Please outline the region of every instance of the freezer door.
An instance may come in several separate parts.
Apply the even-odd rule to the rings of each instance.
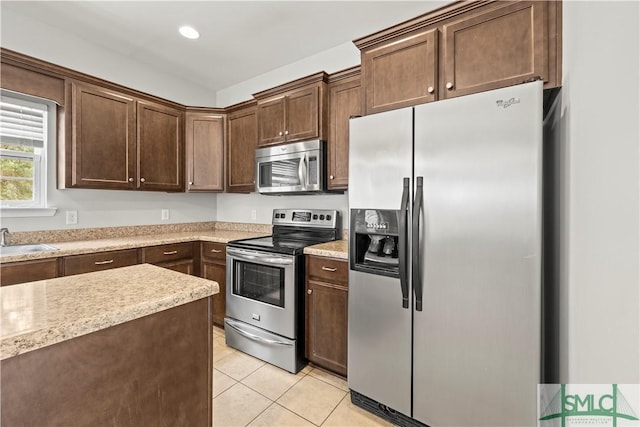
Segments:
[[[349,163],[349,209],[400,209],[404,177],[411,177],[412,169],[412,140],[413,124],[412,120],[413,112],[412,107],[398,110],[356,118],[350,120]]]
[[[422,311],[414,310],[413,409],[414,418],[433,427],[446,426],[536,426],[537,385],[540,381],[541,237],[542,82],[536,82],[415,107],[415,176],[424,178],[423,208],[420,212],[420,247],[419,257],[422,292]]]
[[[411,416],[411,309],[403,307],[403,302],[400,279],[358,271],[350,270],[349,275],[348,327],[348,387],[394,410]],[[400,210],[402,202],[404,178],[412,178],[413,109],[407,108],[350,120],[349,195],[349,211],[356,209]]]

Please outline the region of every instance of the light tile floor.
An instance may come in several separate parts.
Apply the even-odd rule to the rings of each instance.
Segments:
[[[351,404],[346,381],[319,369],[308,366],[295,375],[232,348],[226,346],[222,329],[214,327],[213,347],[214,369],[213,385],[214,403],[214,427],[252,426],[271,427],[306,426],[357,427],[382,426],[391,426],[391,424]]]

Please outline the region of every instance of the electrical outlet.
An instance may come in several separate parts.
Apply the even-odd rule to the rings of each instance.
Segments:
[[[170,217],[169,213],[169,209],[162,209],[161,212],[161,220],[169,220]]]
[[[70,225],[79,223],[78,222],[78,213],[75,209],[70,211],[66,211],[66,224]]]
[[[254,209],[252,210],[251,211],[251,218],[254,222],[257,218],[257,213],[255,209]]]

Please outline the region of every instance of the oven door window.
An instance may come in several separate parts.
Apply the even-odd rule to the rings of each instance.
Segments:
[[[264,303],[283,308],[284,302],[285,269],[281,267],[276,267],[257,264],[241,261],[234,261],[234,271],[233,294]]]

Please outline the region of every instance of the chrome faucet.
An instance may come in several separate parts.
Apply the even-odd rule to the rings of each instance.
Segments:
[[[9,245],[10,241],[9,231],[8,228],[1,228],[0,231],[0,246],[5,246]]]

